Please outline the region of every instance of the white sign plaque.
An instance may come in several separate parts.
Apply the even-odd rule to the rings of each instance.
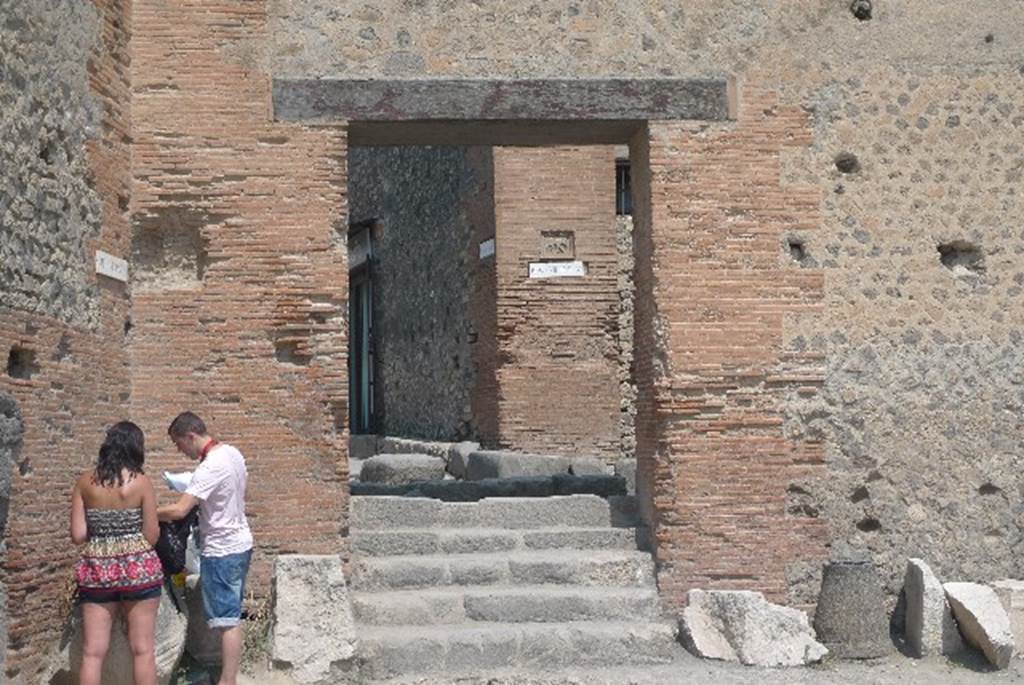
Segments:
[[[492,238],[480,243],[479,248],[479,258],[482,259],[495,255],[495,239]]]
[[[95,269],[97,274],[122,282],[127,282],[128,278],[128,262],[103,251],[97,250],[95,254]]]
[[[585,276],[586,272],[585,265],[581,260],[571,261],[533,262],[529,264],[529,279],[541,278],[579,277]]]

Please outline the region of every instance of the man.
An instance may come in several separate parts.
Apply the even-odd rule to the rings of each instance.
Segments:
[[[243,640],[240,622],[245,582],[251,558],[253,540],[244,511],[247,474],[244,458],[236,448],[212,439],[200,417],[190,411],[178,415],[169,426],[168,433],[178,450],[199,463],[185,492],[175,504],[158,508],[157,515],[160,521],[177,520],[185,517],[195,505],[199,505],[200,559],[200,574],[205,617],[211,629],[220,633],[222,652],[222,670],[218,685],[236,685]]]

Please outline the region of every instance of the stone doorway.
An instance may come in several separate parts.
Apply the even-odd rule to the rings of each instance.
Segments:
[[[346,132],[348,147],[402,145],[519,146],[592,145],[625,146],[629,149],[636,242],[636,301],[654,302],[651,256],[652,174],[650,155],[651,122],[722,121],[730,119],[729,84],[724,80],[532,80],[528,81],[452,80],[301,80],[275,79],[273,86],[274,117],[278,121],[335,127]],[[655,493],[653,459],[660,429],[656,390],[661,342],[657,338],[654,310],[644,305],[638,312],[636,334],[638,402],[637,487],[645,520],[652,526]]]

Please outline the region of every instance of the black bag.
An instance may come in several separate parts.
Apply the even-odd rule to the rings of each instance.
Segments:
[[[186,566],[186,552],[189,536],[193,528],[198,523],[198,506],[196,506],[182,519],[174,521],[160,522],[159,537],[154,547],[161,562],[164,574],[168,577],[183,571]]]

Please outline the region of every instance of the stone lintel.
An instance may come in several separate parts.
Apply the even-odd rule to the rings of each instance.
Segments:
[[[729,85],[724,79],[565,79],[543,80],[457,80],[453,79],[381,80],[273,79],[274,120],[315,123],[364,122],[521,122],[525,121],[602,122],[635,122],[647,120],[724,120],[730,118]]]

